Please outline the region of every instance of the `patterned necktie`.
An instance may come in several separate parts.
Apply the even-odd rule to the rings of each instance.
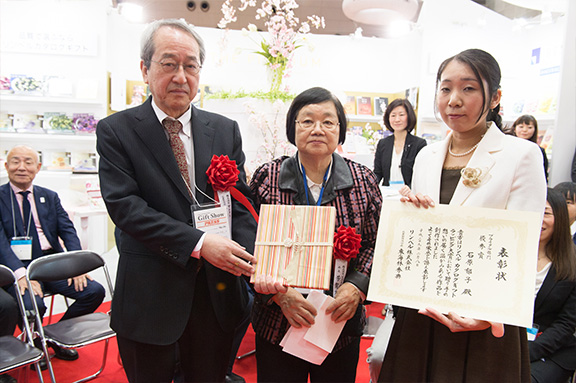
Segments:
[[[27,235],[32,237],[32,254],[41,254],[42,250],[40,245],[39,238],[35,223],[33,217],[30,212],[31,212],[31,206],[28,197],[31,191],[22,191],[18,193],[23,197],[22,205],[23,215],[24,233]],[[28,231],[28,227],[30,228]]]
[[[182,141],[179,136],[179,133],[182,129],[182,124],[177,120],[167,117],[162,122],[163,126],[169,134],[169,141],[171,146],[180,171],[189,189],[191,188],[190,177],[189,176],[188,167],[184,145]]]

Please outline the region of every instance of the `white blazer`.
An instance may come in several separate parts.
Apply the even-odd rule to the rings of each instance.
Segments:
[[[546,201],[547,186],[542,163],[542,153],[539,147],[532,142],[502,133],[495,124],[491,124],[471,158],[467,167],[472,168],[479,168],[488,172],[479,187],[465,186],[461,177],[449,205],[460,205],[515,210],[534,211],[543,214]],[[415,162],[412,189],[415,193],[419,192],[432,198],[436,204],[439,200],[441,174],[451,136],[450,134],[446,139],[423,148],[417,156]]]

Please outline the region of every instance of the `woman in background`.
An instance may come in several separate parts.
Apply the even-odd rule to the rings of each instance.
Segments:
[[[556,185],[553,189],[560,192],[564,196],[568,208],[569,224],[570,228],[576,221],[576,182],[563,182]],[[574,243],[576,245],[576,231],[572,238]]]
[[[500,85],[501,75],[499,65],[491,55],[481,50],[470,48],[442,62],[437,74],[436,111],[452,132],[444,140],[428,146],[419,153],[414,167],[413,190],[406,193],[403,200],[412,202],[415,207],[429,208],[438,203],[456,206],[468,206],[515,210],[525,210],[543,213],[545,204],[546,184],[541,161],[541,154],[537,147],[526,141],[504,134],[500,129],[501,119],[499,115],[501,94]],[[399,307],[378,382],[526,382],[530,380],[530,370],[526,329],[463,317],[451,312],[445,315],[431,308],[417,310]],[[484,169],[474,184],[465,183],[460,174],[466,169]]]
[[[559,191],[549,188],[539,244],[536,284],[536,292],[533,321],[538,334],[535,340],[529,342],[532,382],[539,383],[566,383],[576,367],[576,338],[573,334],[576,330],[576,252],[570,237],[568,211],[564,196]]]
[[[537,120],[533,116],[529,115],[522,115],[514,122],[511,129],[511,133],[516,136],[520,138],[528,140],[538,145],[537,138],[538,140],[538,127]],[[548,179],[548,170],[549,164],[546,152],[545,152],[544,148],[540,147],[542,153],[543,159],[543,163],[545,171],[546,179]]]
[[[382,185],[389,186],[396,184],[411,186],[414,162],[417,154],[422,148],[426,146],[426,141],[411,134],[416,125],[416,115],[410,102],[406,99],[396,99],[388,106],[383,117],[384,123],[387,129],[394,134],[378,141],[374,163],[374,172],[377,176],[378,182],[382,181]]]

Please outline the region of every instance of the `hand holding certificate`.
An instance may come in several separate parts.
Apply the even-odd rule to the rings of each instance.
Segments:
[[[430,209],[420,209],[409,204],[392,201],[384,201],[376,246],[368,299],[418,309],[433,307],[443,313],[455,312],[466,317],[530,327],[532,322],[533,297],[540,223],[540,217],[537,213],[457,206],[439,205]]]

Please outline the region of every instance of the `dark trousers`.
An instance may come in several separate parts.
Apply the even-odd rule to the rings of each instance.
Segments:
[[[232,348],[234,332],[224,332],[219,325],[210,299],[205,272],[202,268],[197,277],[192,308],[188,323],[183,333],[176,343],[165,345],[156,345],[142,343],[117,335],[119,349],[125,371],[130,383],[153,383],[170,382],[174,379],[178,364],[178,381],[187,383],[202,382],[224,382]]]
[[[359,357],[360,337],[356,338],[353,343],[340,350],[329,354],[322,364],[318,366],[296,357],[283,351],[280,346],[274,345],[260,337],[256,335],[256,347],[257,369],[258,382],[297,383],[307,383],[309,375],[311,383],[320,382],[332,383],[347,382],[355,382],[357,368]]]
[[[531,377],[532,383],[553,383],[555,382],[564,383],[568,382],[568,379],[573,375],[574,371],[567,370],[562,367],[553,361],[549,359],[545,360],[539,360],[531,363]]]
[[[16,300],[6,291],[2,288],[0,288],[0,336],[13,335],[18,322],[19,312],[18,306]]]
[[[68,309],[60,320],[68,319],[94,312],[101,304],[105,296],[105,290],[103,286],[97,282],[89,280],[86,287],[81,291],[76,291],[73,282],[69,286],[67,280],[61,280],[53,282],[47,282],[41,283],[42,290],[50,293],[59,294],[72,299],[75,301]],[[26,310],[33,310],[30,291],[27,288],[23,297]],[[41,317],[45,315],[46,307],[42,297],[34,296],[36,300]],[[12,286],[8,291],[13,295],[16,293]]]

